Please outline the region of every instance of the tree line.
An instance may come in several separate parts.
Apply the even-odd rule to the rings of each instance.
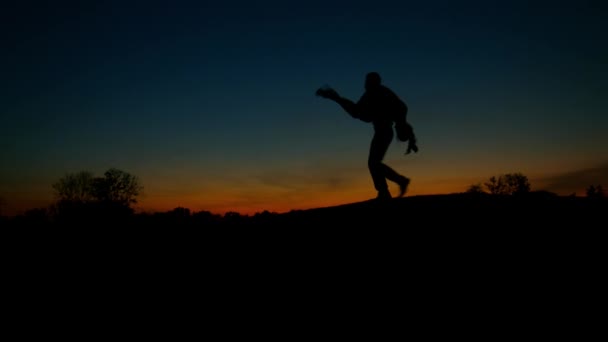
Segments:
[[[472,184],[467,188],[466,193],[473,194],[507,195],[511,196],[524,195],[531,192],[531,185],[527,176],[519,172],[513,172],[490,177],[487,182],[482,183]],[[606,196],[603,187],[600,185],[590,185],[586,190],[586,197],[591,198],[602,198]]]
[[[138,202],[138,198],[143,192],[144,187],[138,177],[127,172],[116,168],[110,168],[101,176],[97,176],[87,171],[68,173],[52,184],[55,201],[47,208],[38,208],[27,210],[24,216],[30,221],[85,224],[94,223],[127,222],[135,218],[140,222],[195,222],[203,224],[231,223],[232,224],[244,222],[252,218],[262,223],[277,214],[266,211],[256,214],[251,218],[232,211],[222,215],[214,214],[208,211],[192,212],[187,208],[179,207],[166,212],[160,213],[134,215],[133,205]],[[490,177],[486,182],[470,185],[464,193],[469,194],[484,194],[502,196],[524,196],[532,192],[530,182],[524,174],[517,172],[504,174]],[[606,193],[601,185],[590,185],[586,191],[586,198],[606,198]],[[0,222],[8,220],[2,214],[2,207],[6,204],[6,199],[0,198]],[[543,191],[548,194],[558,195]]]

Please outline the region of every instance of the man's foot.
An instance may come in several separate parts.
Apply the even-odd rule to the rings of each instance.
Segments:
[[[410,179],[404,176],[403,176],[402,180],[399,183],[400,190],[399,195],[399,197],[403,197],[407,191],[410,181]]]
[[[386,191],[379,191],[377,196],[376,199],[376,200],[380,201],[384,201],[392,199],[390,192]]]

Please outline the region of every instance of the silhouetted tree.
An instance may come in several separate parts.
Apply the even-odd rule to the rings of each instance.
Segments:
[[[490,178],[488,182],[484,183],[490,194],[497,195],[518,195],[525,194],[530,192],[530,184],[527,177],[520,173],[508,173],[497,177],[493,176]]]
[[[601,198],[605,196],[604,191],[601,185],[593,186],[595,185],[591,185],[587,188],[586,192],[586,196],[590,198]]]
[[[52,185],[56,196],[59,202],[70,202],[72,203],[77,202],[81,203],[88,202],[94,199],[93,190],[93,174],[87,171],[79,171],[81,172],[67,174]]]
[[[510,173],[504,175],[506,185],[508,194],[517,195],[526,194],[530,192],[530,185],[529,181],[527,177],[521,173]]]
[[[507,194],[506,193],[506,187],[504,183],[504,180],[502,176],[500,176],[497,178],[493,175],[489,180],[488,182],[484,183],[490,194],[497,195]]]
[[[118,221],[133,215],[133,210],[130,205],[137,202],[137,197],[143,188],[137,177],[118,169],[111,168],[101,177],[93,177],[91,173],[84,171],[73,174],[67,174],[53,185],[57,201],[51,208],[54,217],[60,222],[75,223],[108,223],[112,221]]]
[[[137,197],[143,189],[137,177],[121,170],[115,168],[111,168],[104,173],[104,177],[93,177],[92,173],[87,171],[83,171],[66,175],[53,184],[53,188],[56,196],[59,202],[82,203],[89,203],[95,201],[106,202],[110,202],[127,206],[137,202]]]
[[[1,196],[0,199],[0,217],[2,217],[2,215],[3,207],[4,207],[6,203],[5,201]]]
[[[115,168],[111,168],[104,173],[104,177],[100,177],[94,178],[92,183],[93,197],[98,200],[104,202],[110,202],[128,206],[131,204],[137,203],[137,197],[143,189],[138,178],[135,176],[121,170]]]

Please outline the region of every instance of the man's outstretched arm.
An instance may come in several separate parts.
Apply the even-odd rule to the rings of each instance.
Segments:
[[[342,97],[333,89],[319,89],[316,93],[317,95],[334,101],[340,105],[346,112],[354,118],[360,119],[364,121],[370,122],[362,119],[361,114],[357,107],[356,103],[346,98]]]

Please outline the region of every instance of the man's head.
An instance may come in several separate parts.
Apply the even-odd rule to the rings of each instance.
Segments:
[[[366,76],[365,85],[365,89],[368,90],[375,88],[381,85],[381,78],[378,72],[369,72]]]

